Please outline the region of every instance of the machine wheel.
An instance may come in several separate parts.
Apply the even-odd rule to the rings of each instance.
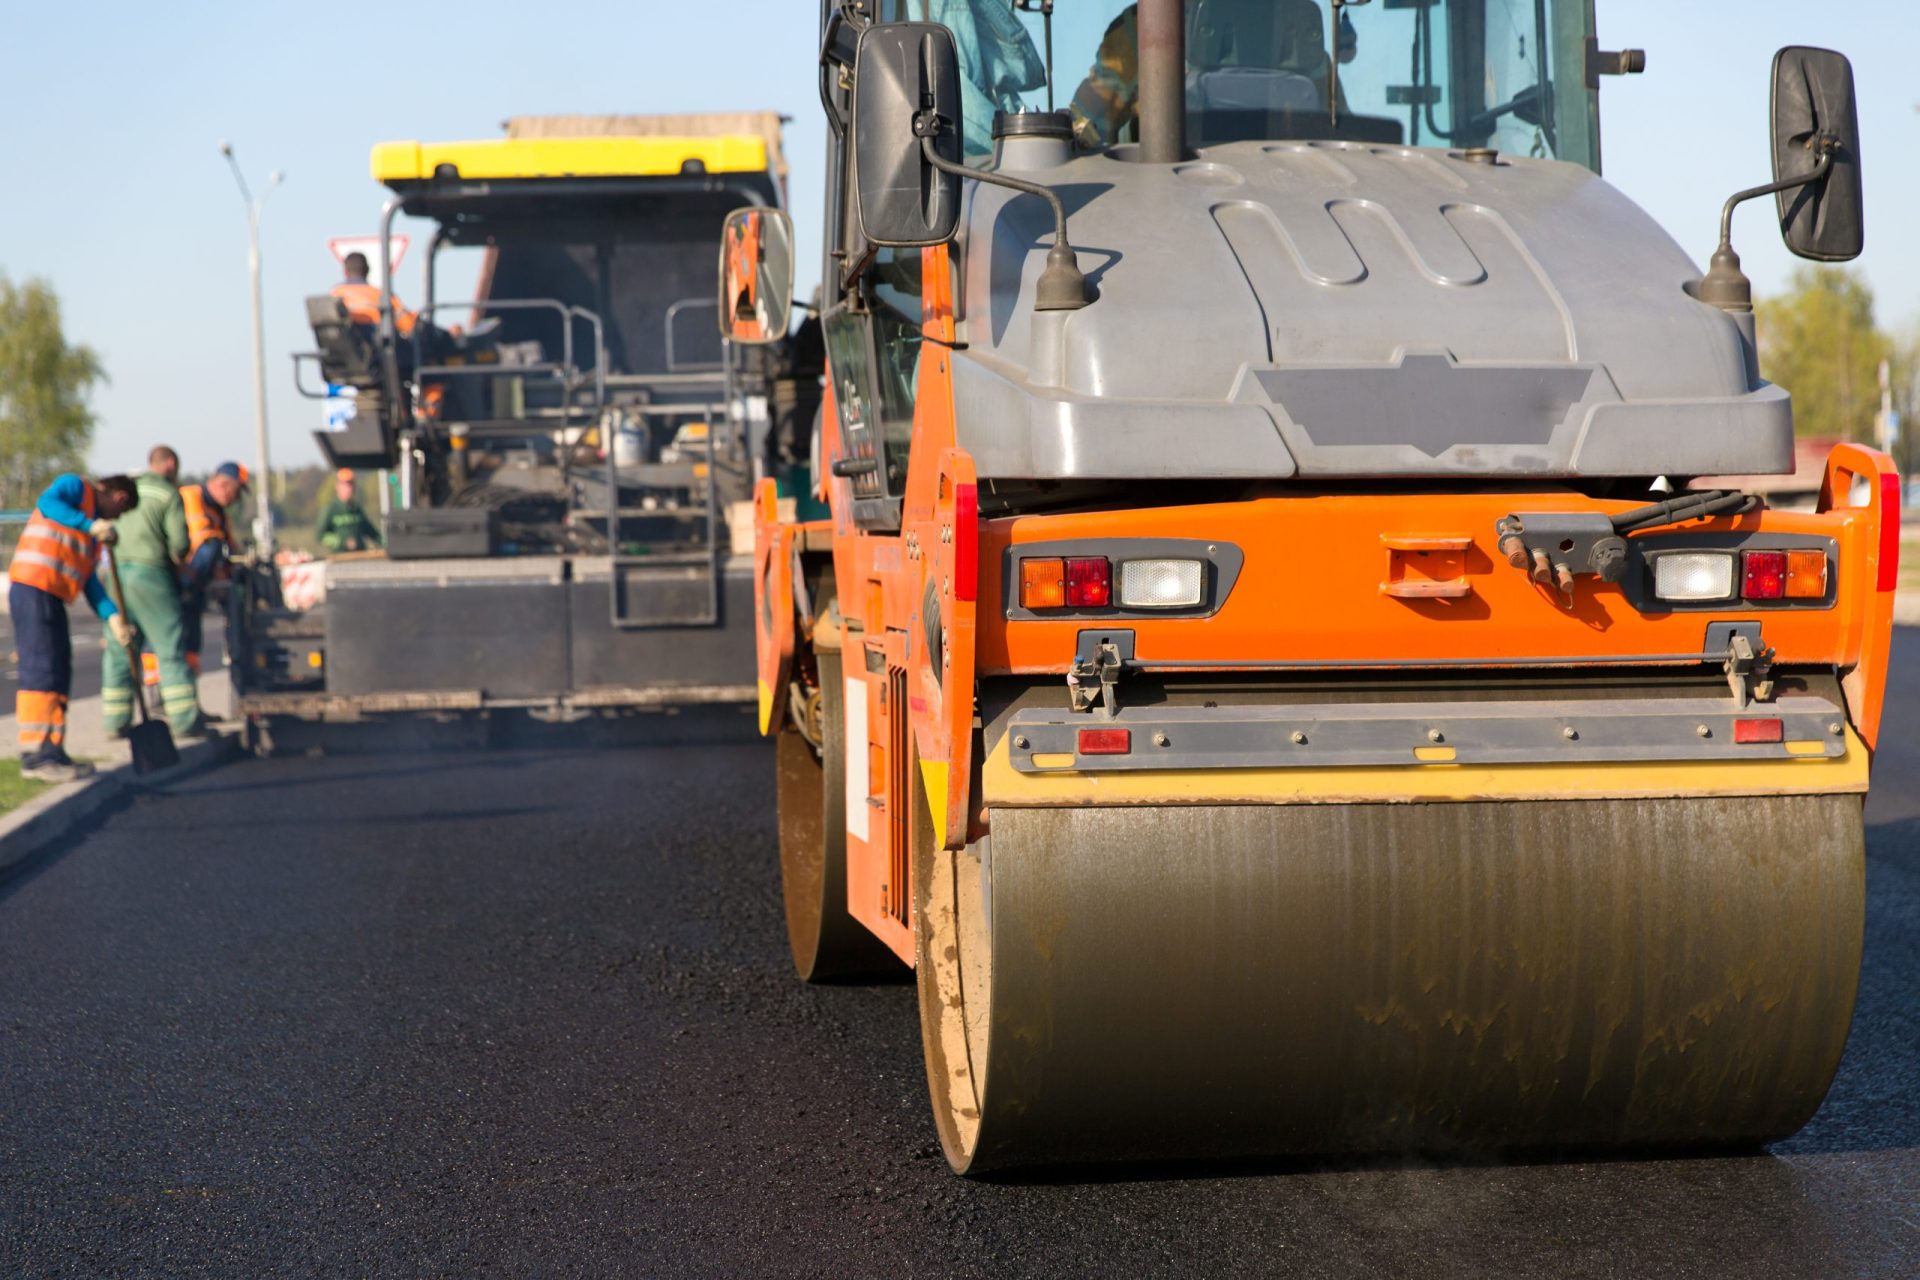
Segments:
[[[1024,1163],[1260,1155],[1737,1145],[1776,1140],[1801,1127],[1822,1102],[1847,1037],[1861,956],[1865,880],[1860,797],[1839,795],[1487,803],[994,809],[990,836],[958,854],[935,848],[923,801],[915,807],[915,908],[923,1047],[937,1129],[950,1164],[964,1174]]]
[[[790,724],[778,734],[776,763],[782,878],[790,947],[798,976],[808,981],[865,976],[899,969],[898,962],[882,943],[848,914],[846,881],[844,684],[838,653],[816,653],[822,704],[819,752]]]

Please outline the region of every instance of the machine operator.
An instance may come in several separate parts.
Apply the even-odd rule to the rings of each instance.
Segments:
[[[1189,99],[1207,94],[1208,72],[1226,69],[1261,69],[1283,72],[1300,81],[1301,101],[1288,105],[1312,109],[1324,106],[1329,63],[1324,16],[1316,0],[1197,0],[1191,10],[1188,35]],[[1139,83],[1138,4],[1127,6],[1109,27],[1101,42],[1094,64],[1070,104],[1076,139],[1083,148],[1098,149],[1118,141],[1123,130],[1137,120]],[[1342,12],[1339,25],[1338,61],[1344,66],[1357,55],[1358,39],[1350,16]]]
[[[346,279],[331,290],[331,295],[345,303],[350,319],[356,324],[375,326],[379,325],[381,289],[369,282],[370,265],[366,256],[358,251],[347,254],[342,263]],[[403,337],[411,336],[417,320],[416,314],[407,310],[395,296],[393,303],[396,331]]]

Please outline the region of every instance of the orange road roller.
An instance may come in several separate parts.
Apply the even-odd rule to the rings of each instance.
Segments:
[[[1792,400],[1759,376],[1750,291],[1731,242],[1733,208],[1766,199],[1796,254],[1844,261],[1863,243],[1852,69],[1835,52],[1791,47],[1774,62],[1773,181],[1734,195],[1708,272],[1599,174],[1598,84],[1645,66],[1643,54],[1600,50],[1588,0],[1493,6],[1479,0],[1406,2],[824,0],[819,84],[829,132],[820,333],[829,367],[809,487],[759,486],[755,549],[759,723],[777,742],[781,864],[794,965],[810,981],[915,969],[934,1122],[953,1169],[1170,1157],[1742,1145],[1790,1135],[1820,1106],[1847,1037],[1863,939],[1863,816],[1890,641],[1900,495],[1889,458],[1854,444],[1833,449],[1815,509],[1787,511],[1713,479],[1793,470]],[[788,332],[793,282],[732,252],[721,257],[722,328],[743,344]]]

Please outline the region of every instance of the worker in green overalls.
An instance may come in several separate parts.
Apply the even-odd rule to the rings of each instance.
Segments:
[[[383,545],[379,529],[358,503],[355,494],[355,472],[343,468],[335,475],[333,496],[321,511],[316,529],[317,540],[325,551],[336,553],[351,552],[375,549]]]
[[[178,459],[172,448],[157,445],[149,455],[150,470],[135,478],[138,505],[114,522],[117,531],[116,558],[123,597],[130,622],[157,658],[162,704],[174,737],[191,738],[204,734],[204,720],[197,698],[197,680],[187,661],[177,574],[189,551],[189,536],[183,501],[170,475],[177,475]],[[102,711],[107,733],[123,737],[129,730],[134,715],[133,700],[141,694],[133,685],[127,655],[117,640],[109,636],[102,660]]]

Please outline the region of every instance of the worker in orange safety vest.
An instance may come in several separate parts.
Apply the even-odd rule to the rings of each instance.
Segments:
[[[115,606],[94,571],[99,545],[113,543],[118,536],[111,522],[138,505],[138,492],[131,478],[118,474],[94,482],[72,473],[58,476],[40,496],[16,547],[10,566],[9,604],[17,652],[16,719],[23,777],[49,781],[67,781],[92,773],[92,765],[72,760],[64,750],[66,716],[72,681],[72,655],[67,606],[82,595],[123,647],[133,648],[135,630]]]
[[[203,622],[209,585],[230,577],[228,558],[235,545],[227,509],[248,488],[250,477],[246,466],[231,461],[221,464],[204,483],[184,486],[179,490],[186,516],[189,548],[182,575],[183,644],[189,667],[197,673],[200,669],[200,652],[203,641]]]
[[[346,306],[349,317],[355,324],[378,326],[380,319],[381,289],[369,282],[370,263],[364,254],[352,251],[342,260],[346,279],[331,290],[332,296],[341,300]],[[395,327],[398,334],[404,337],[412,336],[417,318],[416,314],[407,310],[396,297],[393,301]]]

